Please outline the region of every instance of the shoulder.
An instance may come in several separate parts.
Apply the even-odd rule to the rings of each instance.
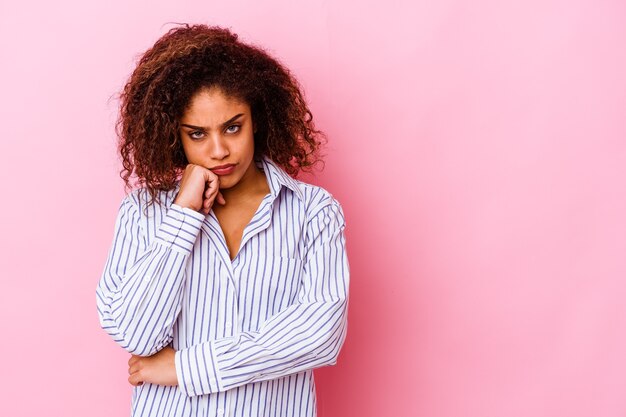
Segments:
[[[122,199],[120,203],[120,209],[132,214],[140,218],[148,217],[149,218],[153,217],[157,214],[165,212],[173,200],[175,194],[175,190],[164,191],[164,190],[157,192],[157,199],[151,200],[150,192],[144,187],[134,189],[126,194]]]
[[[317,218],[331,215],[336,217],[340,217],[342,221],[344,220],[343,207],[336,197],[329,191],[321,186],[308,183],[296,179],[295,182],[299,188],[303,197],[303,204],[305,208],[307,222]]]

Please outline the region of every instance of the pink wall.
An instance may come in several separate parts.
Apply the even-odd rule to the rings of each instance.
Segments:
[[[106,100],[120,88],[138,55],[170,27],[166,22],[199,22],[229,25],[245,39],[267,46],[297,74],[304,86],[317,122],[330,137],[326,170],[311,180],[329,189],[344,204],[352,279],[349,336],[337,366],[317,371],[320,417],[455,417],[626,416],[626,215],[626,4],[620,0],[431,1],[377,2],[366,6],[360,1],[297,2],[207,1],[84,2],[75,0],[36,4],[5,2],[0,5],[0,77],[2,132],[0,174],[6,179],[1,220],[0,306],[2,342],[1,416],[128,416],[131,388],[127,381],[127,355],[98,326],[94,292],[112,236],[114,218],[122,193],[113,127],[117,102]]]

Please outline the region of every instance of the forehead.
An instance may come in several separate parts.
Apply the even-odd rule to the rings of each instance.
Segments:
[[[183,113],[181,121],[186,123],[201,122],[207,126],[224,122],[239,113],[247,114],[250,110],[249,105],[244,101],[231,95],[227,95],[220,89],[215,87],[210,89],[204,88],[200,90],[192,96],[187,107]]]

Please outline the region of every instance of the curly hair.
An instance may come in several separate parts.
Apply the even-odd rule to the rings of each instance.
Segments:
[[[151,196],[150,203],[158,199],[158,190],[173,190],[188,163],[182,145],[179,132],[179,122],[191,99],[201,88],[220,87],[225,94],[243,101],[249,105],[257,130],[254,136],[255,156],[266,155],[294,178],[300,170],[311,171],[310,167],[320,161],[319,148],[327,140],[323,132],[315,128],[312,116],[299,83],[286,67],[260,47],[241,42],[229,29],[201,24],[172,28],[141,56],[135,68],[120,94],[120,113],[115,126],[123,168],[120,172],[126,190],[132,188],[130,177],[135,173],[138,185],[148,190]]]

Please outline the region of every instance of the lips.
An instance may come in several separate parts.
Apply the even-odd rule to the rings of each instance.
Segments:
[[[219,166],[211,168],[210,169],[211,171],[218,175],[225,175],[229,174],[234,170],[235,164],[227,164]]]
[[[234,164],[226,164],[224,165],[217,166],[209,169],[212,169],[210,170],[219,169],[223,169],[228,168],[232,166],[234,166]]]

